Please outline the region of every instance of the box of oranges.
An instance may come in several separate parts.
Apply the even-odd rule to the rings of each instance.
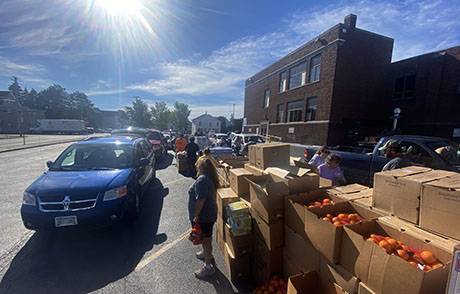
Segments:
[[[341,245],[340,264],[346,269],[352,272],[371,289],[378,293],[444,293],[452,254],[452,249],[456,244],[450,240],[445,239],[421,230],[410,224],[404,225],[401,220],[389,217],[385,217],[370,221],[365,221],[345,227]]]
[[[349,202],[338,202],[332,205],[311,206],[305,210],[305,233],[313,245],[330,263],[334,264],[338,263],[343,229],[346,226],[358,223],[366,219],[373,219],[378,217],[379,215],[370,210],[360,206],[355,205]]]

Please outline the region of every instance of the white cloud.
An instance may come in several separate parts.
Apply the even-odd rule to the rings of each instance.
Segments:
[[[85,94],[89,96],[97,96],[114,95],[121,94],[126,92],[126,89],[109,89],[105,90],[93,90],[85,91]]]
[[[343,21],[343,17],[350,13],[358,14],[358,27],[386,35],[395,39],[394,60],[400,59],[456,45],[460,42],[460,23],[457,18],[460,13],[460,5],[456,5],[455,1],[420,1],[410,0],[393,3],[381,3],[370,1],[350,1],[326,6],[322,5],[312,9],[294,14],[284,21],[284,26],[278,31],[273,32],[258,36],[250,36],[239,39],[215,51],[208,56],[197,61],[185,60],[169,63],[160,64],[154,69],[161,74],[147,81],[128,86],[129,89],[146,91],[161,96],[182,94],[194,96],[207,95],[224,95],[238,99],[242,99],[244,80],[333,25]]]
[[[223,116],[229,118],[233,110],[233,106],[232,104],[228,104],[220,105],[212,104],[214,105],[189,105],[189,106],[191,110],[190,119],[192,119],[206,112],[211,115],[216,116]],[[235,118],[239,118],[243,117],[243,104],[239,103],[235,105]]]
[[[43,86],[51,84],[49,80],[44,77],[46,75],[46,71],[45,67],[39,64],[19,63],[5,57],[0,56],[0,69],[1,67],[0,75],[4,80],[14,76],[18,77],[22,81],[25,86],[33,87],[34,86]]]

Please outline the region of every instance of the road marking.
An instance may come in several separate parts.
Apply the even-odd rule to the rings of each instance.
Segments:
[[[151,255],[141,260],[136,267],[135,270],[137,272],[141,270],[146,266],[151,263],[166,252],[173,247],[178,243],[190,235],[190,231],[187,231],[182,234],[176,239],[167,244],[162,247],[157,251]]]

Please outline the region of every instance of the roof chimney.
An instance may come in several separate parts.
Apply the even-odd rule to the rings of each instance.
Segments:
[[[348,14],[350,15],[345,16],[344,20],[344,24],[349,27],[351,28],[355,28],[356,26],[357,19],[357,15],[352,14]]]

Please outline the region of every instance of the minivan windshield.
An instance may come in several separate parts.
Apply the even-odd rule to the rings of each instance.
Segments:
[[[57,159],[49,169],[53,171],[68,171],[91,170],[120,169],[128,168],[133,166],[133,147],[129,145],[105,144],[74,144],[65,150]]]

